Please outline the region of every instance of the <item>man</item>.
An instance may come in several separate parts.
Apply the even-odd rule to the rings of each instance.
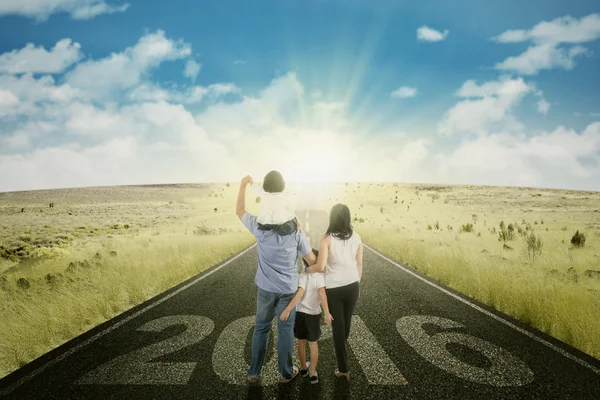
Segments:
[[[254,282],[258,286],[256,320],[252,342],[252,361],[248,373],[248,383],[257,383],[265,360],[272,321],[276,315],[278,334],[277,352],[281,383],[289,383],[298,373],[298,368],[293,365],[293,330],[295,319],[295,309],[285,322],[279,318],[294,296],[298,286],[298,250],[310,266],[317,262],[309,241],[300,225],[290,233],[285,229],[278,229],[272,223],[278,221],[263,221],[259,224],[257,217],[247,212],[245,208],[245,200],[246,186],[253,183],[252,177],[247,176],[242,179],[237,201],[236,214],[249,231],[258,239],[258,266]],[[282,193],[285,187],[285,183],[280,173],[272,170],[264,177],[263,190],[268,193]]]

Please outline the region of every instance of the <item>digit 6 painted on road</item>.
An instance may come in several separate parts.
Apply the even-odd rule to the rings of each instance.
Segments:
[[[464,328],[464,326],[452,320],[433,316],[405,316],[397,320],[396,327],[402,338],[425,359],[436,366],[461,378],[475,382],[501,387],[512,386],[521,386],[532,382],[534,378],[533,373],[526,364],[507,351],[479,338],[462,333],[454,332],[442,332],[430,335],[421,327],[425,324],[433,324],[443,328]],[[451,354],[445,346],[450,343],[461,344],[481,353],[491,362],[491,368],[481,368],[461,361]]]

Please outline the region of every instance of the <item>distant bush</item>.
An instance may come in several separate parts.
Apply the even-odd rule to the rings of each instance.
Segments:
[[[461,226],[460,232],[472,232],[473,230],[473,224],[469,223],[466,224]]]
[[[432,230],[432,226],[431,225],[427,225],[427,230]]]
[[[261,201],[261,200],[260,196],[257,196],[255,201],[257,202],[255,203],[260,203]]]
[[[537,237],[534,232],[524,234],[524,239],[526,246],[525,251],[529,259],[533,261],[541,255],[542,251],[543,244],[541,240],[541,236],[537,235]]]
[[[124,226],[124,229],[129,229],[130,227],[130,225],[128,224],[124,224],[123,228]]]
[[[478,218],[477,214],[473,214],[472,216],[473,224],[477,224],[476,223],[478,219]]]
[[[226,183],[225,185],[226,187],[230,187],[230,183]]]
[[[566,231],[568,229],[567,226],[563,226],[561,229],[562,231]]]
[[[508,227],[504,227],[504,223],[503,220],[500,224],[500,230],[498,233],[498,240],[506,242],[508,240],[514,240],[515,238],[515,233],[513,224],[509,224]]]
[[[447,228],[448,231],[453,231],[453,230],[452,226],[448,225]]]
[[[383,213],[385,209],[383,208],[385,207],[380,207],[380,213]]]
[[[439,225],[439,221],[436,221],[435,225],[434,226],[436,230],[439,230],[440,229]]]
[[[575,247],[579,248],[584,247],[586,239],[586,237],[584,233],[580,233],[578,229],[571,239],[571,244]]]

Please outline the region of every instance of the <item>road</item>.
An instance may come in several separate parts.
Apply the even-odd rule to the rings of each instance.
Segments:
[[[349,358],[352,380],[349,384],[333,375],[335,360],[330,329],[325,329],[320,343],[319,384],[313,385],[299,377],[287,385],[277,384],[277,364],[273,349],[274,335],[264,371],[262,385],[251,387],[246,384],[246,371],[250,358],[250,346],[255,310],[256,287],[253,282],[257,261],[256,245],[251,247],[187,281],[78,337],[0,380],[0,398],[15,399],[233,399],[241,398],[290,399],[320,398],[325,399],[594,399],[600,399],[600,361],[427,278],[410,268],[391,260],[367,246],[364,253],[364,269],[359,302],[355,313],[349,345]],[[315,248],[327,225],[327,213],[315,210],[298,212],[309,233],[312,244]]]

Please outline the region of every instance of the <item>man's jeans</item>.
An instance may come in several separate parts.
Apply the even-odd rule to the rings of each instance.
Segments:
[[[285,378],[290,378],[293,374],[293,363],[292,358],[293,354],[294,342],[293,330],[294,326],[296,312],[295,307],[291,312],[288,319],[284,322],[278,318],[291,301],[295,294],[281,294],[269,292],[258,288],[257,303],[256,320],[252,342],[252,360],[251,365],[248,371],[248,377],[259,376],[265,361],[265,356],[267,351],[269,335],[271,328],[273,318],[277,316],[277,328],[278,332],[277,347],[277,353],[279,369],[281,376]]]

